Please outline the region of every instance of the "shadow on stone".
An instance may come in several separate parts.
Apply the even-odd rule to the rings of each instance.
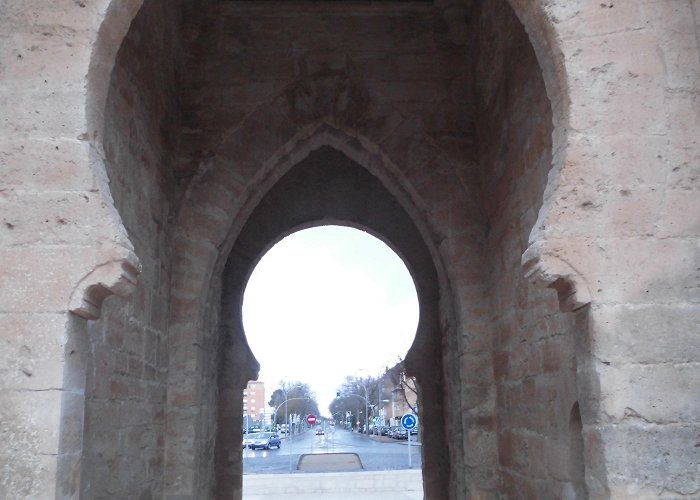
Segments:
[[[362,463],[357,453],[329,453],[325,454],[304,454],[300,456],[297,466],[297,470],[304,472],[346,472],[363,470]]]

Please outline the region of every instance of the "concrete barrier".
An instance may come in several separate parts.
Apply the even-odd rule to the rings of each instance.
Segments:
[[[363,468],[360,457],[357,453],[324,453],[322,454],[303,454],[299,459],[297,466],[297,470],[304,472],[352,472],[361,471]]]

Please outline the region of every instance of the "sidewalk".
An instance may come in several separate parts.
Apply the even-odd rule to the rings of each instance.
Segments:
[[[423,500],[423,485],[421,470],[401,470],[399,471],[381,471],[338,473],[314,473],[287,475],[243,475],[243,500],[308,500],[321,498],[325,500]]]
[[[396,443],[401,444],[408,445],[408,440],[398,440],[394,439],[384,436],[370,435],[369,438],[374,441],[385,443]],[[420,446],[422,442],[417,441],[418,436],[411,436],[411,446],[417,445]]]

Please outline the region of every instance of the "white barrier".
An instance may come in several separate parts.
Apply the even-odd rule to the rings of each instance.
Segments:
[[[395,495],[402,493],[409,493],[411,498],[422,499],[423,483],[421,470],[376,471],[337,473],[308,473],[286,474],[252,474],[243,476],[243,499],[262,498],[278,498],[282,495],[293,495],[296,499],[301,495],[324,495],[323,498],[333,498],[327,495],[361,493],[367,494],[389,492]]]

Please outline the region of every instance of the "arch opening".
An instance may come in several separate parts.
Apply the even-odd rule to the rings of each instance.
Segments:
[[[369,375],[376,376],[405,357],[414,340],[418,322],[418,302],[413,282],[402,260],[382,241],[361,230],[345,226],[325,225],[301,230],[288,235],[267,251],[253,271],[246,285],[242,308],[243,323],[246,339],[261,367],[259,377],[270,391],[282,380],[306,381],[315,392],[321,413],[328,417],[328,406],[347,376]]]
[[[419,305],[419,319],[415,339],[406,359],[406,367],[422,388],[423,419],[428,430],[425,439],[443,443],[444,437],[441,431],[443,418],[441,372],[441,336],[437,272],[425,242],[407,213],[376,177],[343,154],[329,146],[315,150],[278,180],[253,211],[233,245],[223,276],[221,336],[219,340],[219,376],[218,422],[233,422],[233,428],[219,428],[216,438],[216,482],[219,496],[226,496],[240,488],[241,461],[240,448],[241,420],[240,403],[243,389],[249,379],[257,378],[259,366],[250,351],[243,327],[241,305],[246,284],[253,269],[267,249],[283,236],[299,228],[332,223],[351,224],[365,228],[391,242],[413,277]],[[446,472],[444,453],[435,450],[423,450],[423,469],[435,478]],[[442,481],[425,483],[427,494],[445,495],[446,477]]]

